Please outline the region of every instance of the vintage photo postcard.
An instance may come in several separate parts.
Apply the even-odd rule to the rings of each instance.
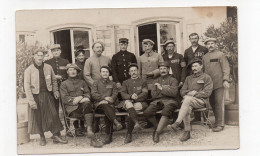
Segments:
[[[123,152],[201,150],[240,149],[239,128],[238,73],[238,46],[237,7],[231,6],[214,7],[181,7],[147,8],[96,9],[40,10],[16,10],[16,59],[17,131],[17,144],[18,154],[37,154]]]

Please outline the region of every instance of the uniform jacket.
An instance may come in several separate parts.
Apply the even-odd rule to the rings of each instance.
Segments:
[[[152,91],[151,89],[152,98],[154,101],[150,104],[156,104],[157,102],[161,102],[165,105],[172,103],[176,104],[177,106],[177,95],[179,90],[178,89],[178,81],[174,78],[169,75],[165,75],[167,76],[161,76],[154,80],[153,82]],[[158,83],[162,86],[162,90],[160,90],[153,84]]]
[[[209,50],[205,47],[200,45],[198,45],[197,50],[196,48],[195,52],[193,52],[192,47],[191,45],[188,49],[185,50],[184,55],[184,59],[186,63],[186,65],[190,64],[191,60],[196,57],[200,58],[201,60],[202,58],[208,51]],[[186,74],[185,78],[186,77],[190,75],[192,75],[192,70],[186,66],[185,71],[185,76]]]
[[[182,87],[180,92],[183,97],[190,91],[194,90],[198,92],[193,96],[200,99],[201,99],[206,103],[204,104],[209,104],[209,102],[208,100],[210,95],[211,95],[213,88],[213,82],[210,76],[209,75],[202,72],[196,74],[194,74],[187,77],[184,83],[183,87]]]
[[[229,63],[224,53],[218,50],[213,51],[215,52],[208,52],[205,56],[204,54],[202,62],[203,61],[205,72],[207,74],[212,78],[213,82],[213,89],[217,89],[223,87],[223,81],[225,80],[229,81],[230,68]]]
[[[77,61],[75,63],[81,70],[79,74],[78,72],[78,77],[79,79],[83,79],[84,80],[83,74],[85,61],[81,62]]]
[[[185,62],[183,57],[182,55],[175,52],[171,58],[168,57],[168,54],[163,55],[163,57],[164,61],[169,63],[170,67],[170,71],[171,69],[172,73],[170,73],[172,77],[176,78],[178,82],[184,82],[185,80],[185,73],[183,69],[184,68],[186,67],[186,62]]]
[[[62,76],[62,80],[57,82],[59,83],[60,85],[61,81],[63,81],[67,79],[66,65],[70,63],[69,62],[67,59],[59,58],[53,58],[51,59],[46,61],[45,63],[46,63],[52,66],[53,70],[55,74],[56,75],[60,75]]]
[[[135,79],[131,79],[131,78],[125,81],[124,80],[121,90],[121,95],[123,100],[132,100],[131,97],[134,93],[138,95],[138,98],[133,102],[144,102],[147,98],[148,94],[148,90],[146,81],[142,79],[139,78]]]
[[[67,112],[70,113],[78,108],[78,105],[73,105],[73,101],[75,97],[82,96],[90,99],[91,94],[89,89],[88,86],[84,80],[76,78],[71,78],[69,77],[68,79],[62,82],[60,88],[61,98]]]
[[[111,66],[113,81],[117,83],[118,82],[120,82],[122,85],[123,81],[124,81],[130,78],[130,76],[128,72],[128,65],[132,63],[137,63],[137,61],[135,55],[133,53],[126,51],[119,51],[119,52],[112,56]]]
[[[32,64],[25,70],[24,75],[24,87],[27,99],[28,99],[30,105],[32,105],[36,104],[36,103],[33,97],[33,94],[39,94],[40,85],[39,78],[39,70]],[[54,72],[51,66],[47,64],[44,63],[43,66],[44,75],[45,75],[46,84],[48,91],[53,92],[53,93],[58,92],[58,87]]]
[[[95,55],[92,56],[86,60],[84,67],[84,71],[83,72],[85,81],[86,81],[89,86],[92,86],[95,80],[97,80],[101,78],[100,73],[100,67],[103,66],[110,66],[111,61],[109,57],[101,55],[102,56],[98,57]]]
[[[149,57],[147,53],[144,53],[141,57],[140,55],[139,66],[140,70],[141,78],[147,80],[148,85],[148,89],[151,89],[150,85],[149,87],[149,84],[152,84],[153,79],[159,76],[160,74],[158,67],[159,63],[164,61],[161,55],[155,52],[151,52],[149,55]],[[150,72],[153,72],[154,76],[153,78],[149,78],[149,79],[146,78],[146,74]]]
[[[94,82],[91,88],[91,94],[94,101],[94,105],[96,109],[100,104],[98,103],[106,98],[104,97],[112,97],[113,101],[113,103],[109,103],[114,105],[117,99],[118,91],[117,86],[116,88],[116,83],[108,79],[105,79],[101,78],[101,79],[94,81]]]

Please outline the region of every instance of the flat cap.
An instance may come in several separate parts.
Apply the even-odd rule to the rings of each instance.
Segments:
[[[74,64],[67,64],[66,68],[68,71],[69,68],[73,68],[77,70],[79,73],[81,70],[77,65],[73,63]]]
[[[50,48],[51,50],[56,49],[61,49],[61,48],[60,44],[54,44],[50,46]]]
[[[104,65],[100,67],[100,72],[102,68],[104,68],[108,70],[109,72],[109,76],[113,75],[112,74],[111,69],[109,66]]]
[[[136,63],[132,63],[128,65],[128,72],[130,68],[133,67],[137,67],[137,70],[139,68],[137,64]]]
[[[189,62],[188,67],[189,67],[194,63],[202,63],[202,60],[199,58],[196,57],[194,58]]]
[[[160,64],[159,62],[158,68],[162,67],[163,66],[169,68],[169,63],[167,62],[161,62]]]
[[[82,49],[80,49],[76,51],[75,54],[76,57],[81,53],[85,54],[85,51]]]
[[[216,38],[206,38],[204,42],[205,46],[206,45],[208,41],[212,41],[216,42],[217,41]]]
[[[150,39],[144,39],[142,42],[142,44],[149,43],[149,42],[154,45],[155,44],[154,41],[153,41]]]
[[[171,43],[175,45],[175,44],[174,40],[167,40],[164,44],[164,46],[166,46]]]
[[[126,38],[120,38],[119,41],[119,43],[128,43],[128,39]]]

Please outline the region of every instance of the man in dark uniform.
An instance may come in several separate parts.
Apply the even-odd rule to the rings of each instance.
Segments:
[[[123,100],[120,104],[121,104],[124,109],[129,113],[128,128],[124,143],[128,143],[132,142],[132,132],[134,129],[139,130],[143,129],[142,128],[138,122],[137,113],[137,111],[141,111],[145,110],[148,106],[146,102],[146,101],[148,94],[148,90],[146,81],[140,78],[139,79],[138,65],[135,63],[128,65],[128,69],[130,76],[131,74],[131,78],[123,82],[122,86],[121,93]]]
[[[117,99],[118,91],[118,90],[114,81],[109,80],[109,76],[111,75],[110,68],[107,66],[101,66],[100,71],[101,78],[98,80],[94,81],[92,86],[91,89],[91,94],[94,101],[94,105],[96,112],[105,114],[105,118],[104,119],[106,127],[105,130],[106,135],[103,144],[108,144],[112,142],[112,134],[113,124],[115,124],[117,130],[121,130],[122,129],[122,125],[117,121],[115,113],[115,103]]]
[[[119,41],[120,51],[114,55],[113,55],[111,63],[111,67],[113,80],[115,82],[118,89],[122,89],[121,88],[123,81],[124,81],[130,78],[130,76],[128,72],[128,65],[130,65],[132,63],[137,63],[137,60],[134,54],[130,52],[127,51],[128,43],[128,39],[126,38],[120,38]],[[123,129],[126,127],[125,122],[125,118],[123,115],[121,118],[121,123],[123,127]],[[122,98],[120,93],[120,91],[118,96],[119,100],[122,100]],[[119,109],[119,111],[123,111],[121,110]]]
[[[212,77],[213,85],[213,90],[211,95],[209,98],[210,104],[212,107],[215,118],[215,124],[214,122],[213,132],[219,132],[223,130],[224,128],[224,88],[229,88],[230,72],[230,68],[229,63],[224,53],[220,51],[217,49],[216,40],[215,38],[207,38],[204,43],[207,47],[209,51],[206,55],[203,56],[203,63],[205,67],[205,73]]]
[[[53,55],[53,58],[44,62],[52,66],[53,69],[55,74],[56,80],[57,78],[58,87],[58,89],[61,83],[61,82],[67,79],[66,66],[68,63],[69,65],[69,61],[60,57],[61,53],[61,49],[60,44],[53,44],[50,48]],[[58,99],[54,101],[55,103],[56,109],[58,113],[59,111],[59,99]]]
[[[184,59],[186,63],[186,64],[190,64],[190,63],[195,57],[201,59],[208,51],[209,50],[205,47],[201,45],[199,45],[199,35],[196,33],[192,33],[189,35],[189,39],[191,43],[191,46],[187,49],[185,50],[184,55]],[[190,122],[196,122],[201,120],[201,117],[200,112],[195,112],[194,115],[195,118]],[[189,68],[185,68],[185,77],[184,79],[188,76],[193,74],[191,69]]]
[[[177,97],[178,93],[178,81],[174,78],[172,77],[168,74],[169,70],[169,65],[167,62],[163,62],[159,64],[160,76],[161,74],[161,76],[153,81],[152,85],[153,84],[151,92],[152,96],[152,100],[153,100],[148,107],[144,112],[144,116],[152,123],[155,128],[155,130],[153,134],[153,141],[156,143],[160,142],[159,141],[159,136],[167,125],[170,117],[172,117],[172,114],[178,107]],[[159,124],[157,121],[155,117],[156,113],[158,110],[162,110],[162,116],[159,122]]]

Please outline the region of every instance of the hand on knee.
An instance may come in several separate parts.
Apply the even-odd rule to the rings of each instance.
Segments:
[[[126,109],[133,108],[134,107],[132,102],[128,100],[126,100],[125,103],[125,107]]]

